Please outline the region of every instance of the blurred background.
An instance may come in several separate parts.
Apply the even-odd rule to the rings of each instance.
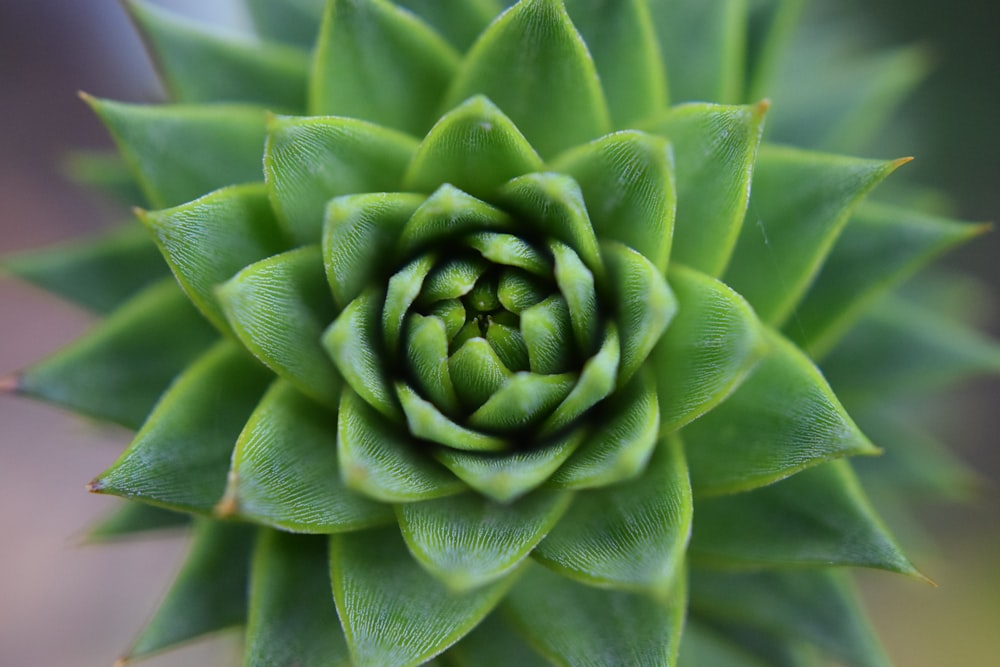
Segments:
[[[183,554],[183,539],[171,538],[100,547],[79,545],[79,534],[115,501],[86,494],[82,486],[113,460],[129,438],[124,431],[102,428],[33,402],[0,396],[0,612],[0,664],[6,667],[110,665],[148,617]],[[155,101],[161,95],[148,61],[117,0],[3,0],[0,11],[0,255],[68,239],[117,221],[126,213],[67,183],[60,172],[66,149],[110,146],[104,132],[75,91],[134,102]],[[1000,456],[994,434],[1000,430],[1000,381],[982,380],[960,395],[974,419],[954,426],[950,442],[984,479],[983,491],[973,505],[927,509],[925,518],[938,547],[916,557],[917,564],[939,584],[937,589],[881,573],[864,573],[861,579],[877,625],[897,665],[989,667],[1000,653]],[[1000,219],[1000,137],[995,118],[1000,102],[1000,43],[995,34],[1000,8],[985,0],[956,0],[946,6],[930,0],[840,0],[837,11],[859,16],[868,34],[883,44],[920,43],[932,56],[934,71],[904,109],[916,156],[910,176],[952,194],[959,217],[977,222]],[[38,291],[0,276],[0,377],[72,341],[91,324],[89,316]],[[1000,235],[996,232],[951,256],[948,261],[991,282],[1000,306]],[[149,666],[232,664],[233,635],[146,662]],[[215,20],[241,21],[227,1],[160,0],[159,4]],[[995,337],[1000,335],[1000,317],[986,313]]]

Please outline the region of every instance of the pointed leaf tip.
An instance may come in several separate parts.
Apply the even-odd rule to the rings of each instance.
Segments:
[[[103,484],[101,483],[100,479],[96,479],[90,482],[85,485],[85,490],[91,493],[102,493],[104,488]]]
[[[19,393],[20,387],[20,381],[21,377],[20,373],[15,373],[10,375],[0,378],[0,394],[14,394]]]

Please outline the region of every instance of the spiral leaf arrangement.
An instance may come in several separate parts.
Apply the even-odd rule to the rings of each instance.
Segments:
[[[80,173],[143,204],[134,223],[101,238],[8,261],[11,271],[108,317],[79,342],[17,375],[15,390],[138,430],[132,445],[89,488],[133,500],[93,531],[102,540],[194,521],[192,552],[165,601],[126,657],[138,658],[229,626],[246,626],[245,665],[754,665],[887,664],[840,566],[866,566],[920,576],[887,533],[845,457],[879,453],[844,409],[843,399],[892,456],[865,474],[887,496],[916,487],[949,493],[965,476],[924,434],[913,440],[891,419],[892,396],[1000,367],[995,346],[931,308],[930,297],[884,296],[938,253],[976,235],[982,228],[863,199],[905,160],[868,160],[761,142],[768,102],[739,103],[794,84],[775,75],[801,3],[712,0],[524,0],[505,8],[496,0],[245,0],[258,39],[219,33],[138,1],[128,6],[176,103],[149,107],[86,97],[117,143],[122,161],[86,157]],[[858,96],[832,126],[817,118],[811,146],[859,132],[888,104],[882,92]],[[872,75],[913,80],[920,61],[910,57]]]

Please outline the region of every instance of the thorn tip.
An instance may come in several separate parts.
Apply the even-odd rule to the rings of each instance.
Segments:
[[[21,376],[17,373],[15,373],[4,377],[0,377],[0,394],[14,394],[19,392]]]

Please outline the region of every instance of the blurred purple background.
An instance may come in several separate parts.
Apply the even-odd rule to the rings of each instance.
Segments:
[[[183,552],[183,542],[175,538],[101,547],[77,545],[80,532],[115,501],[86,494],[82,486],[116,457],[129,435],[81,421],[55,409],[12,397],[0,397],[0,652],[0,665],[7,667],[110,665],[149,615]],[[0,106],[3,116],[0,153],[0,255],[68,239],[121,218],[124,213],[66,183],[58,174],[67,148],[109,146],[104,131],[76,96],[76,90],[127,101],[156,101],[159,92],[143,50],[116,0],[37,0],[18,2],[0,2]],[[997,624],[1000,619],[1000,533],[997,485],[1000,475],[994,435],[1000,425],[1000,382],[984,380],[963,395],[977,419],[957,432],[952,442],[988,481],[982,500],[970,507],[936,509],[927,516],[940,542],[938,552],[917,562],[941,587],[936,589],[874,572],[863,577],[879,626],[900,666],[955,665],[988,667],[1000,653]],[[1000,94],[1000,48],[992,31],[996,24],[992,3],[967,1],[950,4],[946,17],[921,8],[931,3],[906,3],[905,20],[894,18],[895,0],[851,1],[886,26],[887,40],[921,41],[937,51],[940,67],[914,102],[926,127],[947,127],[948,131],[924,137],[928,158],[918,152],[925,180],[936,180],[958,196],[961,216],[973,220],[996,220],[1000,211],[1000,189],[997,184],[1000,137],[993,118]],[[0,276],[0,376],[27,364],[77,337],[92,322],[87,315],[33,289]],[[238,632],[226,638],[146,662],[149,666],[230,664]],[[952,262],[970,268],[997,287],[1000,234],[995,234],[952,257]],[[241,21],[230,2],[163,1],[159,3],[227,21]]]

